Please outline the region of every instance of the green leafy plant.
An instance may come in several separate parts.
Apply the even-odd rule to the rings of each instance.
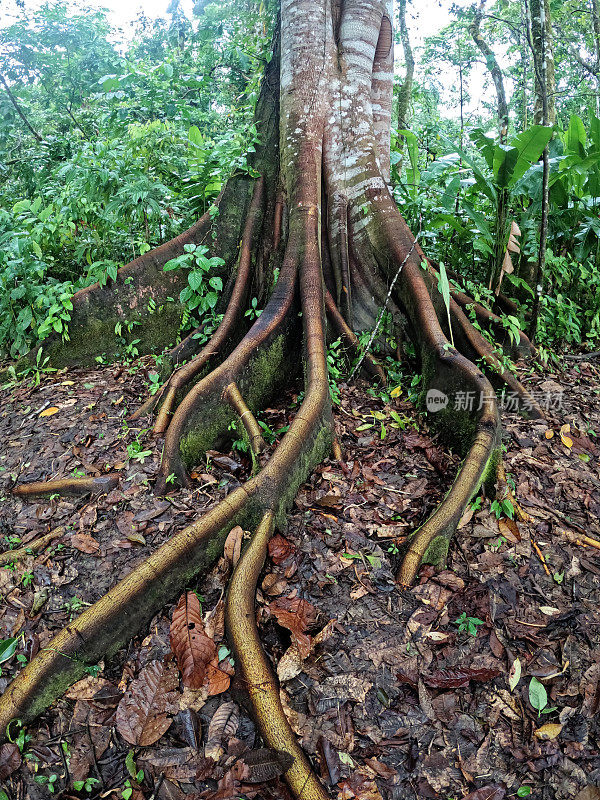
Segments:
[[[476,637],[478,633],[478,627],[485,624],[483,620],[475,617],[467,616],[466,612],[462,612],[458,618],[452,623],[457,625],[459,632],[467,632],[470,636]]]

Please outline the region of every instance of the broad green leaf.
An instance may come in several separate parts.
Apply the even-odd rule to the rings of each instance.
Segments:
[[[442,134],[440,134],[440,138],[450,149],[452,153],[457,153],[460,157],[471,169],[475,177],[477,186],[483,194],[488,197],[492,203],[496,202],[497,195],[489,176],[485,176],[484,174],[468,153],[458,148],[452,141]]]
[[[197,147],[202,147],[204,144],[204,140],[201,133],[199,129],[196,125],[192,125],[188,131],[188,138],[191,144]]]
[[[520,134],[512,140],[511,147],[515,148],[518,153],[516,162],[509,175],[508,186],[513,186],[522,177],[532,164],[537,162],[551,139],[553,132],[553,128],[547,126],[535,125]]]
[[[481,128],[475,128],[470,134],[471,139],[477,147],[479,151],[486,161],[491,170],[493,167],[495,142],[494,144],[494,138],[485,133]]]
[[[511,146],[499,144],[494,148],[493,169],[494,175],[499,186],[503,188],[507,187],[518,160],[518,150]]]
[[[590,119],[590,137],[592,142],[595,149],[600,150],[600,117],[599,119],[591,109],[590,111],[589,117]]]
[[[540,712],[546,707],[548,701],[546,688],[543,685],[536,677],[532,677],[529,686],[529,700],[533,708]]]
[[[574,114],[571,117],[568,129],[567,130],[565,143],[568,151],[583,158],[586,153],[585,144],[586,146],[586,132],[582,121],[579,116]]]
[[[18,638],[11,637],[7,639],[0,642],[0,664],[6,661],[12,657],[16,651],[18,642]]]

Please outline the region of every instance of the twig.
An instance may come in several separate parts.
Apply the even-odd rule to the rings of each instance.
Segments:
[[[403,268],[412,254],[415,248],[421,232],[421,230],[419,230],[406,256],[400,265],[390,285],[386,298],[382,307],[371,335],[363,353],[358,361],[355,365],[350,374],[348,380],[351,380],[358,371],[369,352],[374,340],[377,335],[385,312],[393,290]]]

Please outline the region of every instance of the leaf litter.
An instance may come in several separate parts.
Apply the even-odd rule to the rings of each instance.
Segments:
[[[530,389],[566,386],[562,406],[541,424],[505,414],[505,465],[510,484],[528,520],[495,517],[488,497],[465,513],[445,571],[424,567],[413,589],[398,591],[393,579],[404,537],[427,517],[442,497],[458,464],[400,394],[387,403],[368,394],[366,384],[343,388],[335,426],[344,451],[344,465],[327,460],[299,491],[287,528],[272,538],[257,598],[257,617],[267,652],[279,668],[282,699],[291,724],[332,795],[339,800],[466,797],[470,800],[498,800],[508,796],[594,797],[600,782],[597,715],[600,708],[599,628],[597,614],[600,557],[586,539],[600,539],[600,503],[598,366],[584,361],[560,374],[530,378]],[[3,665],[0,687],[52,637],[53,633],[169,537],[242,482],[252,466],[240,452],[218,453],[196,468],[194,487],[157,500],[150,491],[159,456],[143,426],[130,427],[124,420],[143,394],[144,360],[133,375],[122,369],[77,370],[45,380],[36,390],[22,386],[5,395],[0,424],[7,446],[0,458],[4,502],[0,509],[0,531],[7,547],[21,546],[60,526],[65,534],[12,569],[0,569],[2,630],[19,644]],[[147,631],[69,690],[65,697],[28,728],[23,753],[14,742],[0,748],[0,774],[10,797],[48,798],[48,785],[33,779],[57,774],[56,787],[68,797],[119,797],[128,780],[132,799],[290,798],[282,778],[287,756],[264,747],[244,704],[223,629],[223,592],[245,535],[241,529],[232,533],[225,558],[152,621]],[[13,484],[83,473],[94,476],[118,470],[121,484],[106,495],[24,501],[9,494]],[[283,405],[264,414],[272,430],[285,426],[289,416]],[[477,620],[472,635],[460,620]],[[39,417],[50,405],[58,411]],[[89,779],[89,790],[76,788]]]

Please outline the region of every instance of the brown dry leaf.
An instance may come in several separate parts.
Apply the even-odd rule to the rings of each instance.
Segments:
[[[476,790],[462,799],[465,800],[501,800],[506,796],[506,791],[502,786],[496,785],[489,785]]]
[[[21,754],[16,744],[9,742],[4,744],[0,748],[0,780],[4,780],[7,778],[21,766]]]
[[[206,635],[202,619],[199,600],[194,592],[189,592],[182,595],[173,613],[170,629],[170,641],[172,650],[176,657],[178,666],[181,672],[184,685],[193,689],[200,689],[205,682],[207,665],[218,655],[214,641]]]
[[[39,415],[40,418],[49,417],[59,412],[59,408],[54,406],[46,409],[42,411]]]
[[[543,741],[552,740],[558,737],[558,736],[562,730],[563,725],[556,723],[546,723],[534,731],[534,734],[536,738]]]
[[[260,748],[251,751],[243,756],[243,763],[245,767],[243,774],[240,778],[249,783],[262,783],[272,780],[281,775],[289,769],[294,762],[294,758],[287,752],[266,748]]]
[[[276,596],[281,594],[287,588],[288,582],[283,576],[278,575],[275,573],[268,573],[262,581],[262,590],[271,596]]]
[[[600,788],[592,785],[588,785],[581,790],[574,798],[573,800],[600,800]]]
[[[296,550],[296,546],[286,538],[280,534],[275,534],[269,542],[268,549],[269,555],[274,564],[279,565],[292,553]]]
[[[117,729],[123,738],[131,744],[142,746],[152,745],[161,738],[171,725],[173,716],[178,710],[178,702],[175,690],[177,686],[177,674],[174,663],[165,664],[154,660],[144,668],[137,679],[133,681],[117,707],[116,716]]]
[[[208,636],[216,642],[222,640],[224,635],[225,621],[225,604],[223,599],[221,597],[214,608],[206,617],[205,624],[205,631],[207,636]]]
[[[91,700],[101,689],[114,688],[112,683],[104,678],[94,677],[90,675],[78,681],[68,689],[64,696],[69,699],[74,700]]]
[[[70,539],[70,543],[72,547],[86,554],[95,554],[99,552],[100,548],[100,543],[90,535],[85,533],[78,533],[72,535]]]
[[[221,704],[214,714],[209,725],[207,735],[207,741],[205,747],[205,754],[207,758],[213,758],[216,762],[224,752],[222,743],[230,739],[236,734],[239,723],[239,711],[237,705],[231,701]]]
[[[224,546],[224,557],[231,562],[234,568],[235,567],[240,557],[242,544],[244,536],[244,530],[239,526],[235,526],[230,532],[227,537]]]
[[[513,519],[507,518],[502,518],[498,520],[498,526],[500,534],[504,536],[508,541],[514,544],[521,541],[521,534],[517,524]]]
[[[269,606],[269,611],[277,620],[278,624],[290,630],[292,639],[297,645],[300,655],[305,659],[310,652],[311,646],[311,638],[305,631],[317,621],[318,609],[309,602],[300,598],[293,598],[284,597],[272,601]]]
[[[374,780],[372,780],[356,771],[350,777],[339,784],[338,800],[382,800],[382,797]]]
[[[207,667],[208,683],[208,692],[209,696],[214,696],[223,693],[229,689],[231,677],[225,670],[221,669],[216,656]]]

